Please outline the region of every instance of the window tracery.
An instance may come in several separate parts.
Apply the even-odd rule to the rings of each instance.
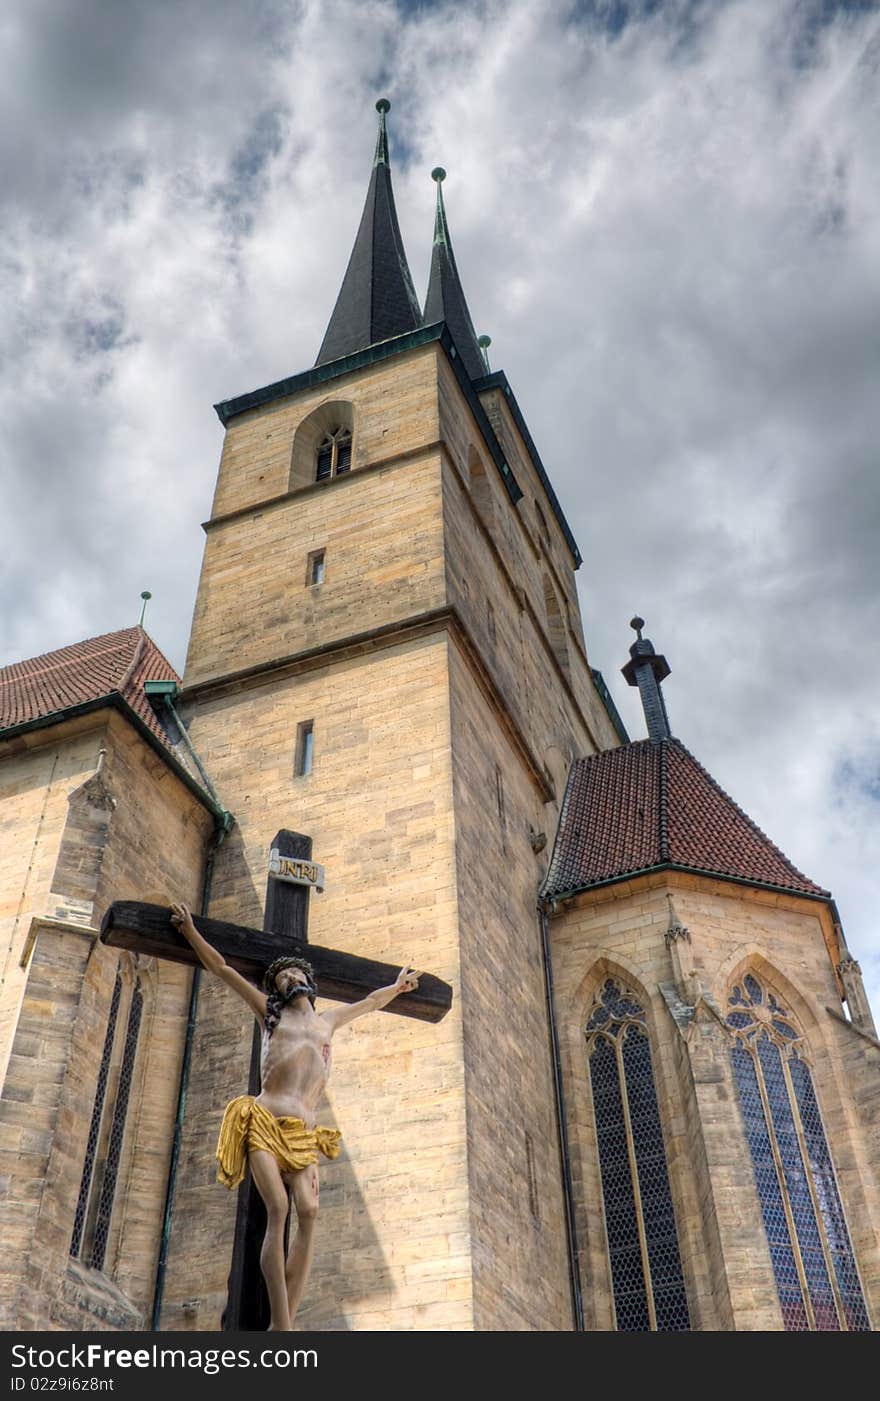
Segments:
[[[753,973],[748,973],[731,989],[727,1025],[733,1037],[732,1061],[785,1329],[791,1331],[867,1331],[870,1325],[810,1071],[808,1050],[793,1016]]]
[[[343,426],[326,433],[318,445],[317,456],[316,481],[322,481],[349,471],[351,464],[352,436],[350,429]]]
[[[616,1324],[618,1331],[685,1331],[690,1324],[644,1009],[631,993],[614,979],[607,979],[599,992],[586,1027],[587,1045]]]

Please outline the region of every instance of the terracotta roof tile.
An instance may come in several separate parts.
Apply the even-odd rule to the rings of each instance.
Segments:
[[[173,668],[142,628],[138,626],[94,638],[0,669],[0,738],[5,730],[53,716],[61,720],[69,710],[82,704],[108,697],[114,693],[120,694],[156,736],[168,745],[168,738],[144,694],[143,685],[147,679],[179,679]]]
[[[620,879],[636,872],[669,865],[826,898],[829,893],[804,876],[736,804],[677,739],[666,739],[659,743],[642,740],[574,762],[570,775],[551,862],[543,892],[548,898]]]

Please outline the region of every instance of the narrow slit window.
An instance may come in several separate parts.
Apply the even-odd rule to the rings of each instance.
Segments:
[[[91,1120],[70,1248],[70,1255],[76,1258],[80,1255],[95,1166],[97,1148],[104,1111],[104,1106],[122,989],[122,979],[117,971],[99,1071]]]
[[[535,1165],[533,1141],[531,1136],[526,1130],[525,1137],[525,1147],[529,1203],[532,1216],[536,1221],[540,1223],[540,1208]]]
[[[502,774],[500,768],[496,764],[495,774],[496,801],[501,830],[502,848],[506,853],[506,809],[504,788]]]
[[[305,776],[311,774],[313,761],[313,719],[302,723],[298,725],[294,772],[296,777]]]
[[[311,552],[308,556],[306,582],[308,586],[317,586],[323,584],[325,575],[325,550]]]
[[[494,610],[491,603],[487,600],[486,609],[487,607],[487,625],[489,638],[493,645],[496,641],[496,623]]]
[[[103,1270],[107,1248],[118,1174],[121,1158],[125,1127],[143,1008],[143,996],[139,984],[134,989],[130,1007],[119,1080],[95,1225],[91,1254],[89,1263],[95,1268]]]

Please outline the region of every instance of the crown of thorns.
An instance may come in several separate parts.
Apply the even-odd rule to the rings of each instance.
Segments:
[[[263,979],[263,987],[266,992],[274,992],[276,975],[286,968],[297,968],[304,972],[310,984],[314,987],[314,972],[311,964],[305,959],[295,956],[280,957],[272,962],[266,970]]]

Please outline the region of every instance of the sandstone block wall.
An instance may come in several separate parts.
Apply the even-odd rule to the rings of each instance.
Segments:
[[[270,841],[281,826],[309,833],[327,876],[326,894],[311,897],[310,939],[315,943],[428,970],[451,982],[454,1009],[436,1026],[382,1012],[344,1028],[334,1043],[334,1069],[320,1119],[343,1130],[342,1157],[321,1168],[322,1200],[315,1261],[301,1316],[304,1328],[468,1328],[472,1325],[471,1266],[448,683],[447,640],[442,633],[326,664],[323,668],[199,700],[190,731],[238,825],[218,854],[212,915],[261,925]],[[187,1103],[187,1123],[163,1327],[179,1327],[183,1302],[199,1299],[195,1327],[216,1328],[225,1298],[235,1199],[214,1182],[213,1149],[222,1108],[246,1083],[252,1021],[245,1007],[223,989],[206,987],[200,1005],[194,1075]],[[304,719],[314,719],[314,762],[311,774],[297,779],[293,773],[296,727]]]
[[[10,936],[6,953],[20,983],[0,1104],[4,1138],[0,1167],[5,1179],[0,1315],[7,1328],[137,1328],[150,1313],[190,978],[189,970],[122,957],[128,998],[135,977],[142,981],[144,1008],[104,1268],[100,1272],[69,1258],[73,1225],[119,953],[97,943],[97,931],[106,903],[115,898],[145,898],[166,890],[197,903],[211,818],[123,718],[108,710],[37,734],[42,743],[0,759],[0,775],[30,798],[5,809],[20,821],[21,837],[12,833],[4,848],[29,847],[35,854],[19,905],[28,918],[23,943],[21,926]],[[96,778],[100,749],[107,751]]]
[[[574,1170],[579,1198],[578,1229],[584,1250],[584,1286],[592,1327],[610,1327],[613,1314],[584,1029],[593,997],[606,976],[619,976],[641,996],[648,1012],[652,1056],[692,1322],[697,1328],[781,1329],[782,1321],[731,1065],[729,1036],[723,1025],[731,983],[751,967],[798,1019],[808,1047],[815,1087],[870,1311],[877,1318],[877,1248],[880,1225],[876,1196],[876,1168],[862,1116],[875,1045],[828,1011],[840,1002],[817,903],[681,874],[657,874],[580,896],[550,921],[560,1021],[565,1026],[565,1078]],[[675,966],[664,936],[669,920],[668,893],[673,897],[678,918],[690,930],[692,957],[703,995],[692,1021],[678,1025],[663,991],[675,988]],[[863,1062],[861,1081],[848,1067]]]
[[[529,835],[554,818],[512,749],[463,658],[452,648],[450,673],[456,824],[456,865],[467,1103],[470,1216],[474,1265],[474,1327],[495,1330],[571,1329],[572,1312],[543,963],[536,900],[542,858],[533,851]]]

